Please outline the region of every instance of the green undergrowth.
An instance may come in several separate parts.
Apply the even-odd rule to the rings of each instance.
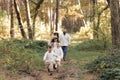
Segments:
[[[93,40],[88,40],[81,42],[83,43],[77,43],[79,44],[75,47],[79,50],[81,50],[84,51],[82,50],[87,51],[91,51],[104,50],[108,49],[111,45],[112,44],[108,41],[105,41],[97,39],[91,39]]]
[[[73,57],[79,60],[79,64],[81,65],[85,65],[82,67],[86,68],[83,70],[86,70],[92,73],[97,74],[97,78],[94,80],[120,80],[120,49],[115,51],[113,51],[110,49],[111,45],[112,44],[108,41],[105,41],[93,39],[94,40],[88,40],[81,42],[83,43],[75,44],[77,45],[73,47],[75,48],[73,52],[72,50],[72,54],[75,56]]]
[[[104,55],[105,51],[104,50],[98,51],[89,51],[85,50],[87,51],[83,50],[78,50],[76,46],[77,45],[72,44],[74,45],[69,47],[71,48],[69,48],[67,57],[68,59],[72,59],[76,61],[78,66],[82,69],[83,69],[86,64],[93,61],[98,58],[98,56]]]
[[[97,73],[98,74],[98,78],[95,80],[120,80],[120,50],[116,50],[118,51],[110,52],[109,53],[109,54],[104,55],[106,56],[102,56],[96,59],[92,62],[86,65],[88,67],[86,67],[89,71],[93,73]]]
[[[44,64],[43,66],[43,56],[46,50],[47,46],[47,42],[43,41],[39,41],[23,40],[12,39],[10,40],[4,40],[0,41],[0,64],[1,62],[0,66],[3,68],[10,70],[22,70],[29,71],[38,70],[42,68],[43,68]]]
[[[43,41],[39,41],[21,40],[14,39],[10,40],[4,40],[0,41],[0,64],[1,62],[0,66],[6,69],[11,70],[23,70],[30,71],[39,70],[44,68],[43,57],[44,53],[46,52],[47,46],[47,42]],[[94,72],[103,73],[101,72],[97,72],[99,71],[104,71],[104,70],[99,69],[99,62],[102,67],[107,64],[105,63],[104,65],[104,63],[106,60],[106,57],[105,59],[98,57],[100,56],[107,55],[105,54],[106,52],[104,51],[112,44],[108,42],[107,41],[107,45],[106,49],[105,48],[102,42],[103,41],[95,40],[86,40],[88,41],[84,41],[81,43],[72,43],[68,50],[66,64],[62,65],[62,68],[69,69],[69,67],[72,68],[76,67],[78,70],[78,66],[79,68],[81,73],[80,77],[84,76],[85,72],[86,74],[87,69]],[[95,63],[93,62],[97,60],[98,60],[98,63]],[[86,69],[87,68],[83,68],[87,66],[90,66]],[[104,62],[101,60],[105,60],[105,61]],[[104,73],[103,75],[105,75],[105,72]],[[83,78],[82,80],[84,80]],[[104,78],[103,80],[105,80]],[[91,63],[92,62],[94,63]],[[89,63],[91,64],[88,64]],[[87,64],[89,65],[86,65]]]
[[[77,43],[72,43],[70,47],[68,49],[67,59],[70,60],[71,63],[64,66],[67,67],[74,66],[72,67],[76,66],[79,67],[80,71],[81,75],[80,73],[80,78],[81,80],[85,80],[85,77],[87,77],[83,75],[86,75],[88,71],[85,67],[86,67],[86,64],[93,62],[95,60],[100,56],[106,55],[105,54],[106,51],[104,50],[97,50],[93,49],[95,50],[85,49],[81,50],[83,49],[79,49],[78,45],[80,45],[82,47],[80,44],[82,43],[79,43],[75,42]]]

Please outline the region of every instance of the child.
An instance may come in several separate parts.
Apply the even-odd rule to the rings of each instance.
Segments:
[[[49,45],[48,50],[44,55],[43,60],[44,60],[48,70],[48,73],[49,71],[51,76],[53,71],[53,66],[55,63],[55,58],[54,54],[56,54],[52,51],[52,47],[50,46]]]
[[[61,60],[63,59],[63,53],[60,43],[57,43],[57,47],[53,48],[53,51],[56,57],[55,59],[56,61],[56,66],[54,67],[58,68],[61,64]]]
[[[55,36],[54,37],[49,44],[50,45],[54,48],[57,47],[57,43],[59,43],[59,39]]]
[[[54,38],[53,47],[54,48],[58,47],[57,46],[57,43],[59,43],[59,39],[58,38]]]

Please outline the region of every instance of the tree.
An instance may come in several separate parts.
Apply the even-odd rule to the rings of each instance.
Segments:
[[[17,18],[20,29],[22,37],[25,39],[27,39],[27,37],[23,27],[23,23],[21,17],[20,11],[18,6],[16,0],[14,0],[14,4],[16,15],[17,13]]]
[[[97,29],[96,24],[96,19],[95,21],[96,14],[96,10],[97,0],[92,0],[93,10],[93,34],[94,38],[98,38],[98,32],[95,30]]]
[[[95,26],[95,32],[94,30],[95,36],[93,37],[98,38],[99,37],[99,33],[97,32],[99,32],[100,24],[101,16],[103,12],[109,8],[109,5],[106,5],[103,9],[98,12],[97,17],[98,17],[97,20],[97,24]]]
[[[33,39],[33,33],[31,27],[31,18],[29,5],[29,0],[24,0],[25,7],[26,11],[26,15],[27,23],[28,33],[29,39]]]
[[[39,0],[39,2],[33,4],[36,4],[35,11],[33,18],[33,38],[35,35],[35,24],[36,20],[39,10],[40,6],[43,2],[45,0]],[[30,1],[34,2],[32,0]]]
[[[14,38],[14,14],[13,16],[14,10],[14,6],[13,8],[14,4],[13,0],[10,0],[10,8],[11,20],[10,33],[11,38]]]
[[[111,26],[112,38],[112,42],[113,48],[116,48],[114,49],[119,48],[120,48],[120,8],[119,4],[120,6],[119,2],[120,4],[119,0],[109,0],[111,1],[108,0],[108,4],[110,2],[109,6],[110,4],[111,15]]]
[[[50,0],[50,4],[49,2],[50,6],[48,8],[48,16],[49,20],[50,32],[51,34],[49,35],[52,35],[54,31],[54,26],[55,22],[54,18],[57,17],[54,15],[56,15],[54,7],[53,8],[54,4],[53,6],[54,2],[51,0]]]
[[[56,24],[55,22],[56,26],[55,31],[59,30],[58,29],[58,24],[59,12],[59,0],[56,0]]]

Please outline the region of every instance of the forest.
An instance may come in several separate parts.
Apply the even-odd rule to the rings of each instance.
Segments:
[[[120,0],[0,0],[0,80],[120,80]],[[47,70],[46,65],[43,58],[48,49],[47,49],[49,44],[53,37],[55,37],[55,33],[58,33],[57,39],[59,39],[61,47],[59,47],[63,50],[63,54],[64,54],[63,46],[61,40],[61,35],[64,34],[64,29],[70,37],[70,42],[67,46],[66,60],[64,62],[64,55],[61,61],[61,65],[59,67],[59,71],[53,71],[52,77]]]

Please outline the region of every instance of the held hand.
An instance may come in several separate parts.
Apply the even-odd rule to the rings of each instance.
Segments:
[[[70,44],[67,46],[70,47]]]
[[[68,50],[70,47],[70,43],[68,46]]]

